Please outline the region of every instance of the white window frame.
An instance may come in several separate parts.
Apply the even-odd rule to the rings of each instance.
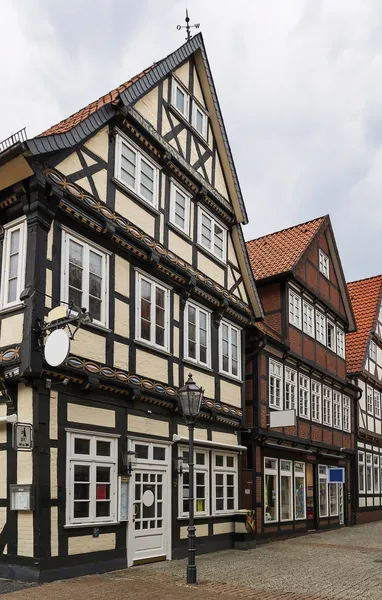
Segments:
[[[305,520],[306,518],[307,505],[306,500],[306,463],[302,461],[294,461],[294,490],[293,501],[294,509],[293,507],[295,520]],[[303,493],[304,491],[304,514],[298,517],[296,513],[296,490],[297,492],[296,483],[296,478],[303,478],[304,480]],[[300,464],[304,467],[302,471],[296,471],[296,464]]]
[[[336,429],[342,429],[342,397],[341,393],[336,390],[333,390],[333,427]]]
[[[305,375],[300,373],[299,376],[299,417],[306,419],[310,419],[310,378]]]
[[[207,367],[211,368],[211,311],[205,308],[193,301],[187,301],[184,312],[184,356],[186,360]],[[196,353],[197,357],[196,359],[189,356],[189,326],[188,311],[190,306],[194,308],[196,312]],[[200,313],[204,313],[206,316],[207,338],[207,361],[203,363],[200,359]]]
[[[272,359],[269,359],[269,407],[278,410],[283,410],[283,364],[276,361]],[[278,386],[280,397],[280,402],[278,406],[277,402],[277,396],[276,392]],[[272,386],[275,392],[272,395]]]
[[[348,396],[343,395],[342,400],[343,404],[342,408],[343,414],[343,430],[346,432],[351,432],[351,398]]]
[[[200,135],[206,140],[208,136],[208,116],[206,112],[194,99],[192,102],[192,119],[191,123],[193,127],[198,133]],[[197,118],[196,113],[197,109],[202,114],[203,118],[203,124],[202,131],[199,131],[196,125],[197,123]]]
[[[365,451],[358,451],[358,492],[361,494],[365,494],[366,490],[366,479],[365,481],[366,476],[365,455]],[[362,470],[362,476],[360,476],[361,468]]]
[[[228,263],[227,262],[227,228],[217,219],[214,216],[199,205],[198,206],[198,244],[207,252],[211,255],[218,261],[224,264]],[[202,230],[202,216],[204,216],[211,221],[211,249],[203,243]],[[221,257],[215,253],[214,249],[215,247],[215,233],[214,226],[216,225],[222,229],[223,235],[223,256]]]
[[[194,447],[194,510],[195,516],[210,516],[210,451],[199,447]],[[183,511],[183,502],[188,499],[183,497],[183,475],[185,472],[189,472],[189,464],[183,460],[181,461],[182,467],[182,471],[178,476],[178,516],[181,518],[188,517],[190,511]],[[197,503],[196,505],[197,496],[196,489],[197,475],[200,471],[205,474],[205,487],[206,491],[205,506],[205,511],[197,512]],[[196,454],[198,453],[204,455],[205,459],[204,465],[196,464]],[[182,457],[184,452],[188,454],[188,447],[184,446],[178,446],[178,457]]]
[[[332,413],[333,409],[332,406],[332,402],[333,390],[327,386],[323,385],[323,424],[332,427]]]
[[[367,413],[371,415],[374,415],[374,394],[373,390],[374,389],[367,385],[366,390],[366,399],[367,405],[366,403],[367,409]]]
[[[86,238],[63,227],[62,230],[61,271],[61,300],[67,304],[69,301],[69,253],[70,241],[82,246],[83,250],[83,274],[82,305],[89,310],[89,252],[91,251],[99,255],[102,259],[102,279],[101,302],[101,318],[98,320],[93,318],[93,322],[103,327],[108,328],[109,312],[109,257],[111,253],[90,241]]]
[[[293,521],[295,508],[294,497],[293,493],[294,487],[294,468],[293,461],[289,460],[280,459],[279,464],[279,495],[280,505],[279,510],[280,522],[286,522]],[[281,483],[282,477],[290,479],[290,499],[291,514],[290,518],[286,519],[282,519],[282,487]],[[283,463],[288,463],[290,467],[290,470],[283,469]]]
[[[3,226],[4,228],[4,233],[2,259],[1,280],[0,309],[9,308],[22,304],[19,298],[25,286],[26,255],[27,245],[27,224],[26,217],[22,217]],[[20,231],[19,241],[17,273],[16,300],[8,302],[9,284],[10,248],[11,235],[18,230]]]
[[[229,452],[217,450],[212,450],[212,514],[214,515],[231,514],[238,509],[238,454],[234,452]],[[223,479],[224,493],[223,502],[224,506],[223,510],[218,510],[216,507],[216,474],[223,474]],[[227,484],[227,475],[233,475],[234,479],[234,508],[231,509],[227,507],[227,487],[232,487]],[[216,466],[216,458],[218,455],[224,457],[224,466]],[[227,467],[227,457],[233,458],[234,467]]]
[[[242,365],[241,366],[242,352],[241,346],[242,342],[242,329],[233,324],[227,320],[223,319],[220,324],[219,329],[219,370],[220,374],[224,375],[233,379],[241,381]],[[223,350],[222,329],[223,324],[227,326],[229,330],[229,337],[231,341],[231,334],[233,329],[237,332],[238,348],[238,354],[237,358],[238,368],[237,366],[238,373],[237,375],[233,374],[232,369],[232,343],[230,340],[229,347],[229,370],[225,371],[223,368]]]
[[[320,248],[319,251],[319,270],[328,280],[330,279],[329,268],[329,258],[327,254]]]
[[[311,415],[312,421],[316,422],[321,423],[322,419],[322,385],[318,381],[311,379]]]
[[[368,452],[366,452],[365,470],[366,484],[366,494],[373,494],[373,469],[372,454]],[[369,467],[370,469],[371,474],[370,479],[370,489],[368,486],[368,482],[367,471]]]
[[[289,318],[289,324],[294,326],[299,329],[301,329],[301,299],[300,295],[293,291],[294,290],[289,289],[289,306],[288,310]]]
[[[315,318],[316,324],[316,340],[323,345],[326,346],[326,318],[324,314],[320,311],[316,309],[315,314],[316,320]]]
[[[136,276],[135,280],[136,286],[135,340],[147,346],[152,347],[169,352],[170,344],[170,296],[171,288],[156,279],[137,269],[136,270]],[[141,336],[141,284],[142,280],[145,280],[152,285],[151,292],[151,298],[155,297],[155,289],[158,288],[165,292],[165,317],[164,321],[165,325],[164,330],[164,337],[165,345],[163,346],[155,343],[155,328],[156,324],[155,311],[156,304],[151,299],[151,317],[150,340],[147,340]]]
[[[375,417],[380,418],[381,418],[381,398],[380,393],[378,390],[374,389],[374,413]]]
[[[190,235],[190,196],[183,191],[184,190],[171,179],[170,188],[170,223],[180,231],[189,237]],[[176,221],[176,192],[183,197],[185,204],[185,224],[183,229]]]
[[[184,87],[174,78],[172,78],[172,97],[171,102],[174,109],[180,114],[189,122],[190,120],[189,107],[190,109],[190,95]],[[178,88],[185,96],[185,107],[183,113],[176,105],[176,94]]]
[[[318,490],[320,490],[320,480],[321,480],[325,481],[326,491],[326,510],[325,514],[321,514],[321,507],[320,502],[318,503],[319,515],[320,518],[324,518],[329,516],[329,500],[328,477],[328,469],[327,465],[318,465],[318,479],[319,481]],[[321,469],[325,470],[323,471],[325,472],[321,472]]]
[[[118,520],[118,474],[117,470],[118,466],[118,441],[117,436],[111,436],[103,433],[67,431],[66,472],[66,526],[98,525],[99,524],[116,523]],[[90,466],[90,471],[89,518],[74,518],[74,466],[79,465]],[[106,517],[96,517],[96,466],[105,466],[110,467],[110,516]],[[74,442],[76,438],[89,440],[90,446],[90,455],[75,454],[75,449]],[[97,441],[105,441],[110,442],[110,448],[111,452],[109,457],[96,455],[96,445]]]
[[[313,338],[315,337],[315,318],[314,307],[309,303],[303,300],[303,332]]]
[[[130,191],[131,191],[141,200],[154,209],[158,209],[159,195],[159,166],[144,152],[126,136],[119,132],[118,131],[116,138],[116,145],[115,166],[114,175],[120,184]],[[136,168],[135,185],[133,186],[123,180],[121,173],[121,167],[122,147],[124,144],[128,149],[136,155]],[[141,175],[142,171],[141,166],[142,161],[147,163],[153,170],[153,203],[140,192],[141,181]]]
[[[297,416],[298,412],[298,375],[296,371],[285,365],[285,373],[284,406],[285,410],[295,410]]]
[[[380,459],[379,455],[375,454],[373,454],[373,482],[374,494],[379,494],[380,492]]]
[[[337,325],[336,339],[337,343],[337,355],[344,359],[345,359],[345,334],[343,330]]]
[[[264,523],[267,524],[278,522],[279,518],[279,474],[278,476],[279,470],[278,459],[271,457],[264,457],[264,479],[263,483],[264,495]],[[276,519],[266,520],[266,490],[265,481],[266,475],[270,475],[275,476],[276,488],[275,508],[276,512]],[[271,468],[266,466],[266,460],[271,460],[276,464],[276,468]]]
[[[335,353],[336,351],[336,327],[334,323],[328,317],[327,319],[326,325],[327,329],[326,336],[327,342],[327,346],[331,351]],[[331,327],[333,331],[332,338],[332,344],[329,344],[329,328]]]
[[[369,347],[369,358],[374,362],[378,361],[377,360],[377,348],[376,343],[372,340],[370,340]]]

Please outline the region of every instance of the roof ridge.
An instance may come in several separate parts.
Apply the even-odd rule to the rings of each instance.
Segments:
[[[363,282],[371,280],[381,278],[382,280],[382,274],[377,275],[360,279],[347,282],[347,285]]]
[[[317,217],[313,219],[300,223],[296,225],[292,226],[267,234],[246,241],[245,243],[248,244],[252,242],[260,240],[264,238],[270,237],[290,230],[295,229],[304,225],[305,225],[316,222],[321,220],[321,221],[330,216],[327,214],[320,217]]]

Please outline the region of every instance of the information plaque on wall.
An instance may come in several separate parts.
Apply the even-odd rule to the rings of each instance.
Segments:
[[[13,424],[13,446],[14,450],[29,451],[33,450],[33,425],[26,423],[21,423],[17,422]]]

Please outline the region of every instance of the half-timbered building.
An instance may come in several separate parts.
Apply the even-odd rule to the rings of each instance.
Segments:
[[[381,422],[382,370],[382,275],[348,283],[348,289],[357,323],[357,331],[346,335],[347,361],[347,367],[348,375],[352,382],[360,388],[360,395],[356,417],[357,462],[356,467],[357,489],[356,518],[358,524],[382,519],[382,426]]]
[[[247,217],[202,38],[199,33],[175,52],[35,138],[4,145],[0,154],[1,291],[0,310],[0,376],[3,402],[0,408],[0,576],[45,580],[76,574],[113,569],[148,561],[185,556],[187,543],[188,489],[187,429],[177,409],[177,391],[191,369],[196,384],[205,388],[201,414],[195,429],[195,506],[198,551],[226,548],[232,545],[234,512],[240,508],[240,433],[244,404],[244,351],[246,332],[262,314],[241,230]],[[48,366],[38,345],[37,328],[53,308],[63,304],[73,313],[76,306],[88,308],[93,320],[76,331],[66,362],[56,367]],[[13,420],[34,425],[34,451],[17,452],[11,448]],[[12,485],[30,486],[31,506],[21,494],[17,504],[11,504],[10,490]],[[135,463],[126,489],[124,459]]]
[[[263,349],[247,347],[246,394],[247,434],[244,441],[248,445],[247,462],[243,470],[243,506],[256,511],[257,539],[263,540],[352,523],[353,480],[351,470],[355,451],[354,430],[356,387],[347,381],[345,362],[345,332],[355,330],[355,322],[329,217],[325,216],[248,242],[247,248],[266,320],[257,326],[264,334]],[[277,411],[295,411],[295,424],[269,426]],[[329,483],[329,467],[343,467],[345,471],[345,485]]]

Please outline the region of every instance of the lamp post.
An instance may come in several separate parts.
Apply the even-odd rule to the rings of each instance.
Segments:
[[[197,575],[195,557],[195,536],[196,532],[194,524],[194,428],[196,420],[200,412],[201,401],[204,393],[204,390],[196,385],[192,378],[192,374],[190,372],[188,379],[184,386],[179,389],[178,396],[178,401],[179,405],[182,410],[185,421],[188,426],[189,436],[189,497],[189,514],[188,537],[188,554],[187,577],[187,584],[197,584]]]

